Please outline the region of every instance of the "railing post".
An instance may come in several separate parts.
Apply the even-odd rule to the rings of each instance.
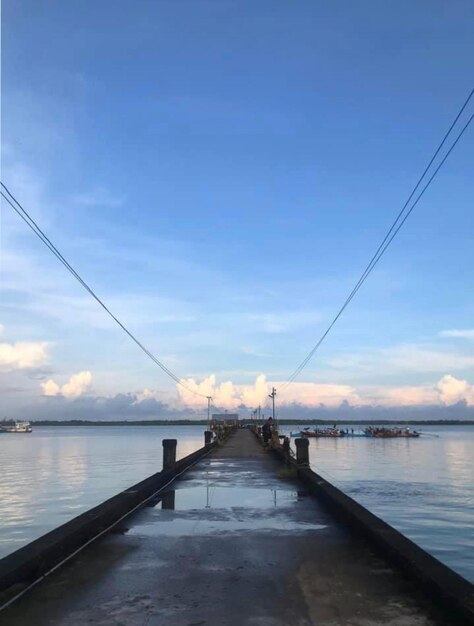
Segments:
[[[176,457],[177,439],[165,439],[162,441],[163,449],[163,471],[174,469],[176,462]]]
[[[204,432],[204,436],[205,444],[206,446],[212,443],[212,439],[213,435],[212,431],[207,430]]]
[[[309,440],[303,437],[295,439],[296,449],[296,453],[297,465],[300,467],[305,467],[309,466]]]

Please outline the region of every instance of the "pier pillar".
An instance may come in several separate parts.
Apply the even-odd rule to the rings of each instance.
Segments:
[[[295,439],[296,449],[296,457],[298,466],[309,466],[309,440],[303,437]]]
[[[163,471],[169,470],[175,468],[176,458],[177,439],[165,439],[162,441],[163,449]]]
[[[204,432],[204,435],[205,445],[208,445],[212,443],[212,439],[213,435],[212,431],[207,430],[207,431]]]

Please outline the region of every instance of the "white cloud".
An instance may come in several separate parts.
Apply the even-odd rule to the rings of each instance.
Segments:
[[[92,382],[92,374],[88,371],[82,371],[71,376],[68,382],[61,386],[51,379],[41,384],[43,391],[43,395],[48,396],[56,396],[61,395],[67,398],[76,398],[85,394],[90,389]]]
[[[397,407],[440,405],[451,405],[463,401],[470,405],[474,405],[474,385],[470,385],[466,380],[457,379],[451,375],[447,374],[434,385],[376,386],[362,386],[358,388],[342,385],[329,385],[309,383],[294,383],[287,389],[292,389],[291,393],[284,393],[283,397],[286,402],[288,397],[297,402],[309,406],[317,406],[320,402],[329,407],[337,407],[345,400],[352,406],[374,406]]]
[[[439,395],[434,387],[429,385],[424,385],[412,386],[406,385],[404,386],[370,386],[361,388],[360,392],[363,399],[362,404],[369,406],[369,405],[392,407],[403,407],[439,404],[440,400]]]
[[[216,384],[216,376],[212,375],[200,382],[195,381],[193,378],[182,380],[186,387],[177,385],[180,400],[184,405],[198,406],[202,407],[207,405],[206,396],[212,396],[214,405],[218,407],[227,408],[233,408],[241,404],[249,406],[257,406],[265,403],[269,390],[269,385],[266,381],[266,377],[262,374],[256,377],[254,385],[237,385],[230,381]],[[196,395],[193,391],[202,395],[203,397]]]
[[[474,329],[453,329],[451,330],[444,330],[439,333],[441,337],[456,338],[474,340]]]
[[[64,396],[69,397],[77,397],[84,394],[90,387],[92,382],[92,377],[91,372],[87,371],[83,371],[71,376],[71,377],[68,383],[67,383],[61,387],[61,392]]]
[[[436,386],[440,399],[444,404],[449,405],[464,401],[469,405],[474,405],[474,385],[470,385],[466,380],[461,380],[449,375],[445,375],[438,383]]]
[[[268,395],[273,384],[279,388],[283,383],[268,383],[264,374],[260,374],[256,379],[253,385],[236,384],[231,381],[216,384],[216,375],[211,375],[200,383],[191,378],[183,381],[188,388],[205,396],[212,396],[214,406],[231,409],[243,404],[248,407],[264,406],[269,403]],[[277,395],[277,403],[289,404],[297,403],[309,406],[317,406],[324,404],[331,407],[340,405],[344,400],[354,404],[361,404],[361,399],[354,389],[346,385],[310,383],[294,383],[283,391],[281,395]],[[177,386],[180,399],[183,404],[194,406],[207,406],[207,401],[205,397],[201,398],[181,386]]]
[[[48,359],[47,350],[48,342],[24,342],[6,343],[0,343],[0,370],[5,371],[11,371],[21,369],[26,369],[38,367],[44,365]]]
[[[139,404],[147,401],[154,400],[158,402],[163,402],[170,406],[175,407],[175,408],[181,405],[177,401],[177,396],[172,392],[168,391],[145,388],[143,390],[134,392],[131,394],[135,397],[134,404]]]
[[[322,404],[329,407],[337,407],[343,402],[347,402],[352,405],[358,405],[364,402],[354,387],[348,385],[338,384],[312,383],[296,382],[283,389],[281,395],[276,397],[285,403],[295,403],[302,404],[306,406],[316,407]],[[279,384],[276,385],[278,391]]]
[[[60,386],[51,379],[50,379],[44,383],[40,383],[43,390],[43,395],[48,396],[55,396],[60,394]]]
[[[268,404],[268,395],[273,384],[277,389],[277,406],[297,404],[307,407],[317,408],[321,405],[331,408],[337,408],[344,402],[354,407],[373,406],[396,407],[452,405],[462,401],[469,405],[474,405],[474,385],[470,385],[466,380],[457,379],[448,373],[435,384],[396,386],[362,386],[358,388],[349,385],[303,382],[293,383],[285,388],[282,382],[268,383],[263,373],[256,378],[254,385],[241,385],[228,381],[217,385],[215,374],[200,382],[190,379],[184,381],[187,387],[205,396],[212,396],[214,405],[233,410],[241,404],[251,408]],[[185,405],[199,407],[207,406],[207,398],[201,398],[184,388],[178,386],[180,401]],[[157,393],[144,390],[142,398],[150,397],[157,398]]]
[[[159,392],[155,390],[151,390],[147,388],[146,388],[136,394],[136,402],[140,402],[151,399],[157,399],[159,395]]]

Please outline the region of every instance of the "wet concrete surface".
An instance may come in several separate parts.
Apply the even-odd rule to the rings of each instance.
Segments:
[[[104,626],[313,626],[379,626],[432,626],[448,622],[434,619],[423,597],[416,594],[413,587],[374,553],[366,543],[357,539],[335,520],[259,445],[248,431],[239,431],[223,446],[188,471],[162,501],[141,511],[115,532],[96,542],[22,598],[18,603],[0,615],[0,623],[15,626],[81,626],[89,624]]]

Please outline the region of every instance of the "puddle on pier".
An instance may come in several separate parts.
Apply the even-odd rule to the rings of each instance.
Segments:
[[[207,485],[197,484],[187,488],[181,485],[175,491],[175,510],[200,509],[204,508],[225,509],[237,506],[242,508],[277,508],[283,506],[287,506],[291,503],[297,502],[299,496],[297,491],[234,486],[230,487],[221,486],[211,482]]]
[[[284,489],[254,488],[234,486],[230,487],[218,486],[210,482],[204,485],[197,481],[191,488],[181,483],[178,489],[164,493],[161,502],[139,515],[127,533],[132,536],[183,536],[246,532],[305,532],[325,529],[327,525],[313,523],[315,516],[313,508],[309,505],[306,492]]]

